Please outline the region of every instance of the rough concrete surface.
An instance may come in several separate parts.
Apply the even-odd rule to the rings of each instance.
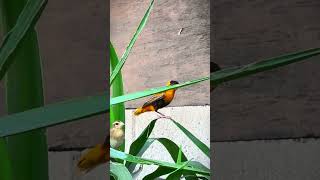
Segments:
[[[281,140],[255,141],[225,142],[211,143],[211,146],[214,150],[212,161],[213,171],[213,179],[222,180],[281,180],[313,180],[320,179],[320,158],[319,154],[320,148],[320,141],[317,139],[310,139],[294,140],[288,139],[290,140]]]
[[[172,1],[164,0],[157,0],[154,4],[149,20],[136,42],[122,71],[126,93],[142,90],[149,88],[163,86],[169,80],[177,80],[182,82],[209,75],[210,41],[210,25],[209,0],[176,0]],[[110,0],[111,12],[110,26],[111,39],[118,53],[118,56],[121,56],[137,28],[150,2],[149,0]],[[181,89],[177,95],[176,99],[172,102],[171,106],[204,105],[209,103],[209,82],[204,82],[197,85]],[[138,100],[126,103],[128,108],[136,107],[145,100]],[[177,34],[183,28],[180,35]]]
[[[320,136],[320,130],[320,86],[319,55],[306,61],[297,63],[274,70],[258,74],[244,79],[232,81],[221,86],[211,95],[212,115],[213,120],[211,124],[213,132],[211,137],[213,141],[280,138],[311,136]],[[316,0],[269,1],[261,0],[252,1],[222,0],[214,0],[212,12],[213,50],[212,59],[223,67],[242,65],[259,60],[310,48],[320,47],[320,1]]]

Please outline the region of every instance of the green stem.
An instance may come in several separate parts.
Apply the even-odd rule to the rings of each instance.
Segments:
[[[44,102],[42,83],[42,78],[41,65],[36,31],[32,26],[28,31],[13,55],[8,58],[13,58],[12,63],[6,75],[6,81],[5,85],[6,91],[6,101],[8,114],[11,114],[27,110],[36,107],[43,106]],[[7,139],[8,149],[12,167],[15,171],[13,179],[18,180],[22,179],[27,180],[44,180],[48,179],[48,156],[45,129],[40,129],[17,135],[9,136]],[[2,0],[1,3],[3,11],[1,11],[4,19],[3,32],[7,34],[15,24],[18,17],[27,1],[25,0],[16,1]]]
[[[119,104],[111,106],[110,111],[110,128],[114,121],[119,121],[119,120],[125,123],[125,108],[124,103],[119,103]],[[120,71],[115,78],[115,79],[111,85],[112,91],[112,97],[122,96],[124,94],[123,90],[123,86],[122,75]],[[119,62],[118,57],[114,48],[112,44],[110,42],[110,64],[111,70],[114,70],[118,63]],[[120,148],[120,150],[124,151],[125,147],[124,143]]]

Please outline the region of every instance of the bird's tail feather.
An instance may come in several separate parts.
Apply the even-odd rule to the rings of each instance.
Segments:
[[[134,111],[134,115],[137,116],[142,113],[143,113],[143,108],[138,108]]]

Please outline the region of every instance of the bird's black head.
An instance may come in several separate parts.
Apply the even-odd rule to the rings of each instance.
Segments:
[[[179,82],[177,81],[171,80],[170,82],[170,86],[171,85],[179,84]]]

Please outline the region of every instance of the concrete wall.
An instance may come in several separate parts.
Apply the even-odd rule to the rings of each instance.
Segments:
[[[318,157],[319,145],[320,123],[319,119],[320,111],[319,107],[320,99],[318,79],[320,75],[318,68],[320,64],[319,57],[314,57],[309,60],[225,84],[217,89],[211,96],[211,114],[212,120],[211,127],[212,131],[211,138],[214,151],[212,162],[214,179],[225,180],[271,179],[276,180],[290,179],[294,180],[303,179],[311,180],[320,178],[319,169],[320,162]],[[261,0],[252,1],[215,0],[211,6],[213,43],[212,60],[224,67],[246,64],[258,60],[296,51],[320,46],[320,27],[318,21],[320,17],[320,5],[318,0],[267,1]],[[296,137],[316,137],[299,140],[291,139]],[[283,138],[283,140],[273,140]]]
[[[320,114],[320,84],[318,80],[320,76],[320,66],[319,55],[303,62],[297,63],[274,70],[262,73],[243,79],[227,83],[219,88],[211,95],[213,124],[211,123],[213,131],[211,139],[215,141],[257,139],[263,139],[320,136],[320,122],[318,118]],[[283,54],[320,46],[320,25],[318,21],[320,17],[320,5],[318,0],[267,1],[261,0],[253,1],[215,0],[212,8],[213,54],[212,59],[223,67],[242,65],[259,60],[276,56]]]
[[[209,0],[177,0],[173,1],[163,0],[157,0],[155,3],[148,22],[138,39],[123,69],[123,75],[125,86],[125,93],[133,92],[149,88],[163,86],[169,79],[177,80],[182,82],[209,75],[210,41],[210,23]],[[110,0],[111,12],[110,26],[111,40],[114,44],[119,56],[121,56],[138,26],[150,2],[149,0]],[[209,82],[203,82],[203,83],[190,87],[179,89],[175,99],[170,106],[204,105],[209,104]],[[126,103],[126,107],[130,108],[139,106],[145,100],[138,100]],[[177,35],[181,28],[183,28],[181,35]],[[196,96],[190,96],[190,94],[196,94]]]

